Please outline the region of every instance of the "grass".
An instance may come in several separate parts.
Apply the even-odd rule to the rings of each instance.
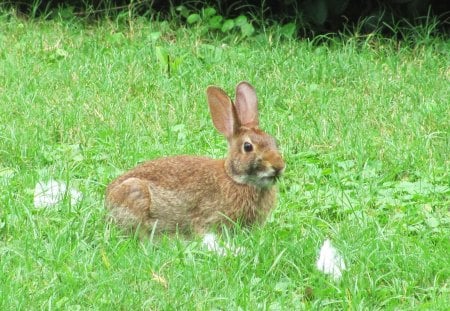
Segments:
[[[445,310],[450,303],[450,210],[449,187],[450,41],[432,37],[424,43],[395,42],[375,37],[328,40],[324,43],[281,39],[276,29],[244,40],[238,33],[225,36],[202,35],[200,29],[179,27],[171,23],[135,19],[126,24],[105,20],[93,26],[77,21],[27,21],[2,12],[0,19],[0,267],[0,310],[47,309],[51,310],[96,309],[194,310],[387,309]],[[221,238],[246,249],[242,255],[221,257],[201,249],[198,239],[191,241],[165,236],[157,244],[126,237],[104,221],[103,201],[105,186],[121,172],[148,158],[185,153],[222,157],[226,152],[226,143],[213,128],[206,105],[205,90],[210,83],[222,86],[231,93],[239,80],[249,80],[256,88],[259,96],[262,128],[277,137],[288,165],[280,185],[279,205],[265,226],[247,231],[241,229]],[[69,200],[49,209],[36,209],[33,205],[33,189],[38,181],[60,179],[85,194],[81,203],[72,207]],[[348,269],[338,283],[314,269],[320,244],[329,236],[345,258]],[[311,287],[313,296],[304,293]]]

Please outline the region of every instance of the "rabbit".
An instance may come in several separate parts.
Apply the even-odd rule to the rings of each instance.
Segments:
[[[143,230],[145,234],[167,232],[171,233],[180,232],[203,235],[214,229],[220,230],[221,226],[237,223],[247,226],[263,223],[276,203],[276,190],[275,183],[284,172],[285,164],[273,137],[259,129],[257,101],[255,90],[248,82],[243,81],[236,86],[235,104],[220,87],[209,86],[206,93],[210,112],[214,126],[228,140],[228,156],[224,159],[213,159],[208,157],[184,155],[161,158],[145,162],[115,179],[107,188],[105,205],[112,219],[121,227],[133,230]]]

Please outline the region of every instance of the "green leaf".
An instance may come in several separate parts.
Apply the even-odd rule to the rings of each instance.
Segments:
[[[181,63],[182,65],[183,57],[176,57],[171,61],[170,65],[171,71],[176,72],[179,70]]]
[[[246,24],[248,24],[248,21],[246,16],[242,15],[241,15],[237,17],[236,17],[234,21],[235,25],[240,27]]]
[[[187,134],[184,124],[177,124],[172,127],[172,132],[173,130],[176,134],[177,132],[177,140],[180,142],[182,142],[186,140]]]
[[[58,14],[60,18],[64,20],[68,20],[74,18],[75,18],[74,9],[74,7],[72,6],[68,6],[58,10]]]
[[[119,32],[115,32],[117,33],[110,34],[107,38],[110,43],[117,44],[123,41],[124,37],[123,33]]]
[[[253,26],[251,26],[253,25],[248,23],[246,24],[245,24],[241,26],[240,26],[242,34],[247,37],[252,35],[253,34],[255,30]]]
[[[279,292],[287,292],[292,283],[290,280],[284,280],[277,282],[274,287],[274,291]]]
[[[175,8],[176,12],[177,11],[181,13],[179,14],[185,18],[187,18],[189,16],[190,12],[185,6],[181,5]]]
[[[189,24],[193,24],[199,22],[201,19],[200,15],[196,13],[192,14],[187,17],[187,23]]]
[[[225,20],[225,21],[222,26],[221,31],[225,33],[230,31],[230,30],[234,28],[235,24],[234,20],[230,19],[229,19]]]
[[[283,25],[280,30],[281,35],[287,38],[293,38],[296,32],[297,27],[295,23],[289,23],[284,25]]]
[[[429,215],[425,221],[427,225],[431,228],[437,228],[440,224],[440,220],[435,217],[430,215],[430,217]]]
[[[80,144],[71,144],[67,145],[62,145],[61,148],[64,158],[69,159],[75,162],[79,162],[84,160],[84,157],[82,153],[82,149]]]
[[[165,68],[168,66],[169,58],[168,52],[162,47],[160,46],[156,46],[155,49],[155,54],[158,62],[160,63],[161,67]]]
[[[341,161],[337,162],[337,166],[344,170],[348,170],[354,167],[355,165],[355,161],[351,160],[347,160],[345,161]]]
[[[215,16],[211,18],[208,23],[209,27],[213,29],[221,29],[222,25],[223,16]]]
[[[295,194],[300,192],[301,188],[302,187],[298,184],[292,184],[289,189],[289,193],[291,194]]]
[[[153,32],[149,34],[149,39],[154,42],[155,41],[156,41],[161,37],[162,33],[159,31],[155,31],[157,32]]]
[[[209,7],[205,9],[204,8],[203,15],[206,17],[210,17],[216,15],[216,10],[214,8],[210,7]]]

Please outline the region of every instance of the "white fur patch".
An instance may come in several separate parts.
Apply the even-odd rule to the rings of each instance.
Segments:
[[[233,175],[232,177],[234,181],[240,184],[244,184],[248,182],[248,176],[246,175]]]
[[[261,178],[273,177],[274,175],[275,170],[272,168],[268,168],[267,170],[263,171],[259,171],[257,174],[258,177]]]

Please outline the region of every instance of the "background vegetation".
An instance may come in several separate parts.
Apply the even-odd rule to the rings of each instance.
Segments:
[[[100,309],[203,310],[393,309],[446,310],[450,304],[450,248],[449,129],[450,41],[436,34],[434,22],[403,30],[403,41],[384,37],[376,33],[322,36],[300,41],[280,23],[250,32],[251,16],[233,16],[233,29],[213,29],[209,21],[220,12],[187,8],[189,16],[199,13],[199,19],[184,23],[183,17],[170,20],[134,16],[128,11],[94,20],[80,18],[65,9],[54,11],[53,18],[25,18],[11,9],[0,11],[0,310],[46,309],[57,310]],[[175,154],[200,154],[218,158],[226,154],[226,144],[213,127],[206,107],[205,88],[212,83],[221,86],[231,93],[239,80],[248,80],[256,87],[260,101],[262,128],[277,137],[288,166],[280,185],[279,204],[265,226],[248,230],[233,228],[220,239],[246,249],[238,256],[220,256],[202,249],[199,238],[163,237],[159,242],[141,241],[125,235],[105,222],[103,202],[106,185],[120,173],[144,160]],[[62,203],[46,208],[35,208],[32,195],[37,182],[58,179],[84,194],[81,202],[73,205],[68,197]],[[320,246],[327,237],[339,249],[348,267],[340,281],[334,281],[314,268]]]
[[[295,33],[301,36],[307,36],[330,32],[336,32],[357,26],[364,32],[369,33],[380,29],[391,35],[397,33],[392,28],[407,27],[433,22],[439,25],[434,29],[443,32],[447,32],[449,28],[450,6],[447,1],[431,0],[308,0],[259,1],[249,0],[244,1],[228,0],[223,1],[213,0],[192,1],[178,0],[169,1],[155,0],[22,0],[8,0],[2,5],[13,7],[30,16],[53,16],[61,8],[65,8],[65,14],[73,14],[77,16],[90,17],[120,14],[124,12],[142,16],[155,15],[173,19],[174,13],[174,8],[182,6],[197,14],[203,9],[212,8],[217,11],[216,26],[219,18],[232,19],[242,15],[250,16],[254,25],[261,28],[273,23],[282,24],[287,24],[295,28]]]

